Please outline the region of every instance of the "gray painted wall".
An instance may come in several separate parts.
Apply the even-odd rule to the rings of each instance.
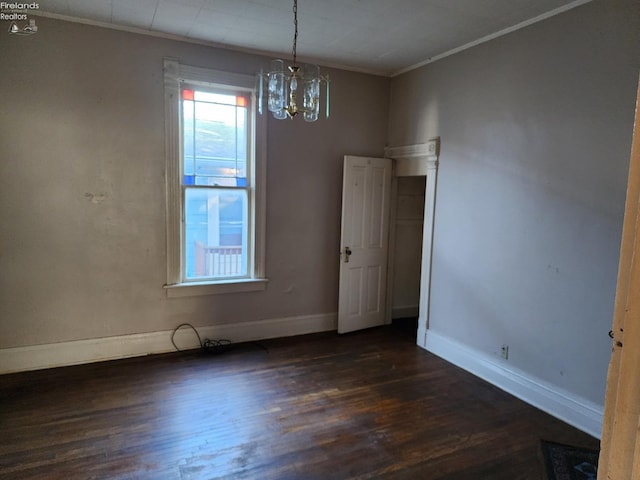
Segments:
[[[441,143],[434,236],[430,329],[486,355],[497,355],[502,344],[509,344],[509,365],[602,406],[611,344],[607,334],[611,327],[635,99],[640,61],[640,10],[636,1],[596,1],[392,79],[389,139],[392,146],[419,143],[439,135]]]
[[[337,292],[342,155],[347,154],[381,156],[387,135],[391,146],[418,143],[439,135],[442,139],[433,256],[431,329],[490,355],[504,343],[510,344],[510,363],[529,374],[602,404],[610,346],[606,331],[610,330],[640,50],[640,21],[637,2],[611,0],[594,2],[393,79],[332,70],[332,117],[328,123],[268,122],[267,274],[271,280],[265,292],[172,299],[165,298],[164,141],[162,58],[169,55],[187,64],[253,74],[270,59],[234,52],[42,18],[35,37],[0,36],[2,59],[0,126],[0,273],[0,348],[168,330],[184,321],[200,326],[336,312]],[[391,83],[391,108],[386,101]]]
[[[2,107],[0,111],[0,242],[0,348],[168,330],[185,321],[202,326],[336,312],[342,169],[343,154],[382,156],[387,133],[389,79],[335,70],[330,72],[333,81],[331,120],[314,123],[268,121],[267,232],[267,274],[270,280],[265,292],[170,299],[165,297],[165,229],[163,56],[174,57],[186,64],[255,75],[271,59],[90,26],[38,18],[39,34],[27,38],[0,33]]]

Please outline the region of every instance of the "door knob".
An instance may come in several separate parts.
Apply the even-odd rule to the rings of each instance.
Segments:
[[[349,262],[349,258],[352,253],[351,249],[349,247],[345,247],[345,252],[344,250],[345,256],[345,263],[347,263]]]

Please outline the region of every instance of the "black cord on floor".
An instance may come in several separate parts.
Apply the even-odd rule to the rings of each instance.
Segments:
[[[183,327],[187,327],[192,329],[196,336],[202,352],[212,354],[218,354],[226,352],[232,349],[234,345],[230,340],[224,339],[213,340],[205,338],[203,342],[195,327],[189,323],[182,323],[173,330],[171,337],[171,341],[176,351],[181,352],[182,350],[175,344],[175,336],[177,331]],[[268,353],[269,352],[268,348],[258,342],[249,342],[249,343],[258,347]]]
[[[182,323],[173,330],[171,337],[171,341],[177,352],[183,351],[175,344],[175,335],[178,330],[183,327],[188,327],[192,329],[196,336],[201,350],[205,353],[217,354],[225,352],[231,349],[233,345],[231,341],[226,339],[211,340],[206,338],[203,342],[198,332],[193,325],[186,323]]]
[[[214,340],[206,339],[202,345],[202,350],[206,353],[211,353],[216,354],[223,353],[233,348],[233,345],[231,341],[226,339],[222,339]]]

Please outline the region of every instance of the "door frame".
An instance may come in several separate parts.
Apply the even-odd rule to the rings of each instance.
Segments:
[[[391,203],[387,279],[387,288],[386,323],[391,323],[392,309],[392,296],[394,272],[395,246],[395,212],[397,192],[397,176],[426,176],[421,268],[418,328],[416,342],[421,348],[426,348],[426,339],[429,326],[429,319],[431,292],[431,275],[437,180],[437,175],[439,163],[440,139],[436,138],[428,141],[427,143],[385,148],[385,157],[394,159],[394,169],[392,178]]]
[[[639,478],[640,474],[640,216],[640,83],[637,94],[635,119],[623,227],[612,332],[612,354],[609,367],[603,421],[603,428],[598,470],[598,480]]]

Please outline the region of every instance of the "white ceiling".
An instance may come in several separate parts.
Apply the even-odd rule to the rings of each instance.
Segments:
[[[299,27],[298,52],[300,59],[328,65],[386,75],[393,75],[519,26],[525,25],[584,3],[590,0],[298,0]],[[293,0],[44,0],[38,3],[42,14],[121,27],[129,27],[178,36],[197,41],[290,58],[293,38]]]

